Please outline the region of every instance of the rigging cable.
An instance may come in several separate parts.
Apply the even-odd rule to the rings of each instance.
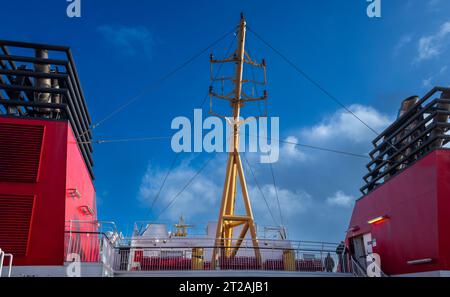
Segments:
[[[290,144],[296,146],[308,148],[310,149],[323,151],[346,155],[348,156],[367,159],[370,159],[370,157],[366,155],[362,154],[333,149],[324,147],[305,144],[298,143],[296,142],[278,139],[274,138],[259,136],[256,137],[260,138],[264,138],[268,140],[275,141],[282,143]],[[250,137],[254,136],[249,134],[245,134]]]
[[[170,174],[174,168],[180,154],[178,153],[176,153],[174,158],[168,171],[167,172],[159,189],[153,200],[149,209],[146,216],[150,216],[149,215],[153,209],[156,202],[160,196],[162,190]]]
[[[379,136],[380,134],[347,107],[335,96],[329,92],[319,83],[311,77],[304,71],[288,58],[264,39],[260,35],[254,31],[248,26],[248,31],[255,35],[258,39],[272,50],[277,54],[287,63],[292,67],[301,75],[307,80],[315,86],[336,103],[353,116],[376,135]],[[388,145],[397,152],[399,152],[399,149],[391,143],[387,142]],[[402,155],[406,158],[406,156],[402,153],[399,154]]]
[[[203,165],[191,178],[185,185],[172,199],[165,208],[161,210],[154,220],[155,221],[157,221],[164,212],[172,206],[172,205],[177,199],[189,186],[194,180],[207,166],[217,155],[217,153],[214,153]]]
[[[160,136],[158,137],[151,137],[133,138],[113,139],[102,139],[94,141],[88,142],[90,141],[84,142],[77,142],[80,144],[85,144],[94,143],[98,144],[109,143],[131,142],[136,141],[143,141],[156,140],[160,140],[171,139],[171,137],[167,136]]]
[[[370,159],[370,157],[366,155],[350,152],[333,149],[324,147],[305,144],[284,140],[273,138],[268,137],[264,137],[265,139],[273,141],[278,141],[282,143],[290,144],[295,146],[304,147],[310,149],[323,151],[355,157],[359,158]],[[172,139],[171,135],[166,137],[155,137],[137,138],[121,139],[113,140],[115,139],[103,140],[99,140],[92,142],[80,142],[83,143],[95,143],[99,144],[108,143],[124,142],[143,141],[153,140],[168,139]],[[255,136],[251,134],[244,134],[250,137],[257,137],[259,138],[264,136]]]
[[[315,86],[336,103],[353,116],[370,130],[378,136],[380,134],[370,126],[357,115],[342,103],[339,99],[329,92],[319,83],[310,76],[293,62],[283,54],[264,39],[258,34],[249,27],[248,26],[248,30],[253,34],[262,42],[282,58],[286,62],[292,67],[307,80]]]
[[[270,207],[265,196],[263,191],[258,182],[254,173],[253,169],[248,160],[246,157],[246,156],[244,152],[243,157],[247,164],[251,174],[254,180],[255,184],[259,190],[263,198],[270,215],[276,226],[277,225],[278,225]]]
[[[281,206],[279,198],[278,189],[276,183],[275,176],[272,163],[269,155],[269,166],[272,178],[273,183],[273,187],[275,192],[276,199],[279,213],[281,226],[284,226],[283,217],[281,209]],[[258,88],[256,84],[255,72],[253,67],[251,67],[253,89],[256,96],[257,98],[259,95]],[[262,115],[261,105],[259,100],[258,103],[259,114]],[[250,48],[247,46],[248,53],[251,58]],[[267,98],[265,101],[266,105],[267,103]]]
[[[157,200],[160,196],[162,189],[163,189],[167,179],[170,175],[172,171],[175,167],[176,161],[178,160],[179,154],[177,153],[174,158],[169,169],[166,174],[157,194],[154,199],[148,212],[147,211],[147,216],[150,214]],[[232,39],[225,54],[225,59],[229,54],[234,41],[234,39]],[[208,91],[204,97],[200,106],[202,109],[209,95],[209,89]],[[220,74],[222,67],[223,64],[220,64],[217,71],[216,76]]]
[[[145,88],[139,93],[111,112],[106,116],[102,119],[80,134],[77,138],[78,140],[84,135],[88,133],[99,126],[130,105],[139,99],[149,91],[151,90],[168,79],[188,65],[199,57],[208,50],[213,47],[225,38],[231,33],[235,31],[234,27],[233,30],[229,31],[211,43],[205,48],[200,51],[181,64],[149,86]]]
[[[281,208],[281,206],[278,193],[278,186],[277,188],[275,177],[272,163],[270,159],[270,154],[269,156],[269,165],[271,173],[273,184],[274,189],[275,191],[276,197],[279,213],[281,226],[284,226],[282,213]]]
[[[207,166],[217,155],[218,154],[213,154],[202,166],[188,181],[178,193],[171,199],[166,207],[161,210],[154,220],[155,221],[157,221],[165,211],[167,211],[179,197],[190,185],[195,179]]]

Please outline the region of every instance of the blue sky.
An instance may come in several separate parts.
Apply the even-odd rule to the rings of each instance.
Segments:
[[[0,0],[3,13],[0,21],[0,38],[5,39],[67,45],[72,48],[88,105],[94,122],[100,121],[111,112],[236,25],[240,12],[244,11],[249,25],[374,128],[380,131],[395,118],[400,101],[413,94],[422,95],[434,85],[449,86],[450,20],[450,2],[442,0],[382,0],[382,19],[369,19],[366,14],[367,2],[363,0],[297,1],[195,1],[81,0],[82,18],[67,18],[65,0],[13,1]],[[273,165],[284,219],[291,236],[298,239],[337,241],[344,237],[354,200],[358,197],[366,160],[285,145],[281,149],[280,161]],[[95,168],[99,215],[100,219],[116,221],[121,230],[130,232],[134,221],[152,219],[207,159],[207,154],[182,154],[153,212],[149,214],[148,207],[174,157],[169,141],[156,141],[95,144]],[[360,153],[368,153],[373,133],[337,105],[313,85],[301,77],[278,56],[249,33],[248,42],[252,55],[257,59],[266,58],[268,65],[269,115],[280,117],[280,134],[283,139]],[[199,106],[209,86],[209,51],[162,84],[148,93],[94,130],[95,139],[112,139],[171,135],[170,124],[174,116],[192,116],[194,107]],[[216,158],[160,219],[174,222],[181,213],[191,222],[205,222],[216,218],[225,168],[225,158],[223,154]],[[258,180],[272,208],[277,209],[269,168],[250,156]],[[256,220],[264,224],[272,224],[251,176],[246,174],[254,204]],[[212,50],[218,57],[224,52],[230,41],[230,36]]]

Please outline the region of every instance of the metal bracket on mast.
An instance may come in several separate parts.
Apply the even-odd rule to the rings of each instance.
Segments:
[[[234,86],[234,90],[226,95],[217,95],[210,86],[210,91],[211,103],[213,97],[229,101],[233,111],[232,119],[226,118],[228,123],[233,126],[233,138],[227,164],[225,180],[216,232],[215,244],[212,256],[212,267],[216,268],[216,262],[219,257],[226,258],[235,257],[248,232],[250,232],[253,248],[258,265],[262,267],[261,257],[255,224],[241,158],[239,152],[239,127],[246,121],[240,121],[240,109],[246,102],[266,100],[268,95],[264,90],[263,97],[251,98],[243,92],[243,84],[250,82],[257,83],[253,80],[243,80],[244,63],[264,70],[264,81],[258,84],[266,84],[266,77],[265,70],[266,64],[264,60],[259,64],[253,61],[245,51],[246,29],[246,22],[244,17],[241,13],[241,18],[238,29],[237,40],[237,50],[227,58],[223,60],[215,60],[211,54],[211,64],[235,62],[235,76],[231,78],[225,78],[217,79],[212,76],[212,81],[228,80],[232,82]],[[241,188],[243,201],[246,213],[243,215],[235,215],[235,208],[237,185],[238,178]],[[242,227],[238,237],[234,238],[233,229],[237,227]],[[212,103],[210,113],[213,114],[212,110]],[[216,116],[225,117],[220,115],[215,114]]]

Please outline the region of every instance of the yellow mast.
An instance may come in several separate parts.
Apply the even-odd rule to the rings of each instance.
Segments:
[[[231,96],[222,96],[215,94],[210,88],[210,95],[216,97],[229,100],[233,111],[233,121],[229,123],[233,126],[233,134],[231,146],[226,169],[226,174],[216,232],[215,246],[212,256],[212,264],[214,268],[220,252],[222,257],[231,257],[235,256],[249,230],[250,232],[257,262],[261,265],[261,258],[254,219],[245,177],[241,159],[239,152],[239,128],[243,121],[239,121],[240,113],[241,108],[245,102],[249,101],[266,100],[266,95],[265,91],[263,97],[259,98],[250,98],[242,93],[242,84],[249,81],[243,81],[243,72],[245,63],[253,66],[265,68],[265,63],[258,64],[252,61],[245,51],[246,31],[246,22],[244,16],[241,14],[237,37],[237,49],[228,59],[220,61],[216,60],[211,56],[211,63],[218,63],[235,62],[235,75],[232,81],[234,85],[234,89]],[[245,207],[245,215],[235,215],[235,208],[237,185],[238,178],[241,186],[243,202]],[[239,235],[233,243],[233,229],[239,226],[243,226]]]

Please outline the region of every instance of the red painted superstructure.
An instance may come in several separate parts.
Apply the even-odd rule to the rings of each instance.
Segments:
[[[374,147],[369,153],[371,160],[366,166],[368,173],[362,177],[366,184],[360,189],[364,196],[356,201],[346,238],[347,245],[352,256],[352,263],[362,271],[377,274],[376,265],[387,275],[403,275],[407,274],[426,275],[449,275],[450,271],[450,190],[450,150],[448,149],[450,125],[450,88],[435,87],[423,97],[413,96],[407,98],[401,103],[398,118],[372,141]]]
[[[6,117],[0,117],[0,130],[6,126],[8,133],[12,131],[30,127],[41,127],[43,130],[38,167],[34,168],[35,164],[31,164],[27,171],[37,170],[37,178],[33,181],[15,181],[14,178],[7,180],[0,178],[0,197],[10,197],[8,201],[12,203],[17,203],[17,207],[8,206],[8,217],[2,218],[8,225],[0,229],[0,244],[6,252],[14,253],[14,265],[60,265],[64,263],[65,240],[66,236],[65,229],[68,220],[84,220],[91,221],[97,219],[95,200],[95,192],[92,180],[75,139],[71,126],[67,120],[53,120]],[[13,144],[20,148],[20,134],[16,140],[0,139],[0,148],[6,149]],[[14,197],[28,197],[32,203],[31,213],[20,205],[24,204]],[[22,234],[21,241],[13,241],[19,226],[29,234]],[[14,160],[3,159],[0,164],[5,166]],[[8,246],[22,251],[7,250]],[[72,230],[76,230],[77,226],[73,226]],[[28,221],[23,218],[29,216]],[[18,165],[17,170],[22,170]]]
[[[381,258],[381,267],[384,272],[391,275],[443,270],[450,270],[450,207],[450,150],[444,149],[437,149],[423,157],[399,174],[393,177],[376,189],[360,199],[356,203],[351,220],[347,240],[351,241],[365,234],[371,234],[372,241],[368,244],[374,253],[378,253]],[[378,223],[368,223],[369,221],[379,217],[387,217]]]

